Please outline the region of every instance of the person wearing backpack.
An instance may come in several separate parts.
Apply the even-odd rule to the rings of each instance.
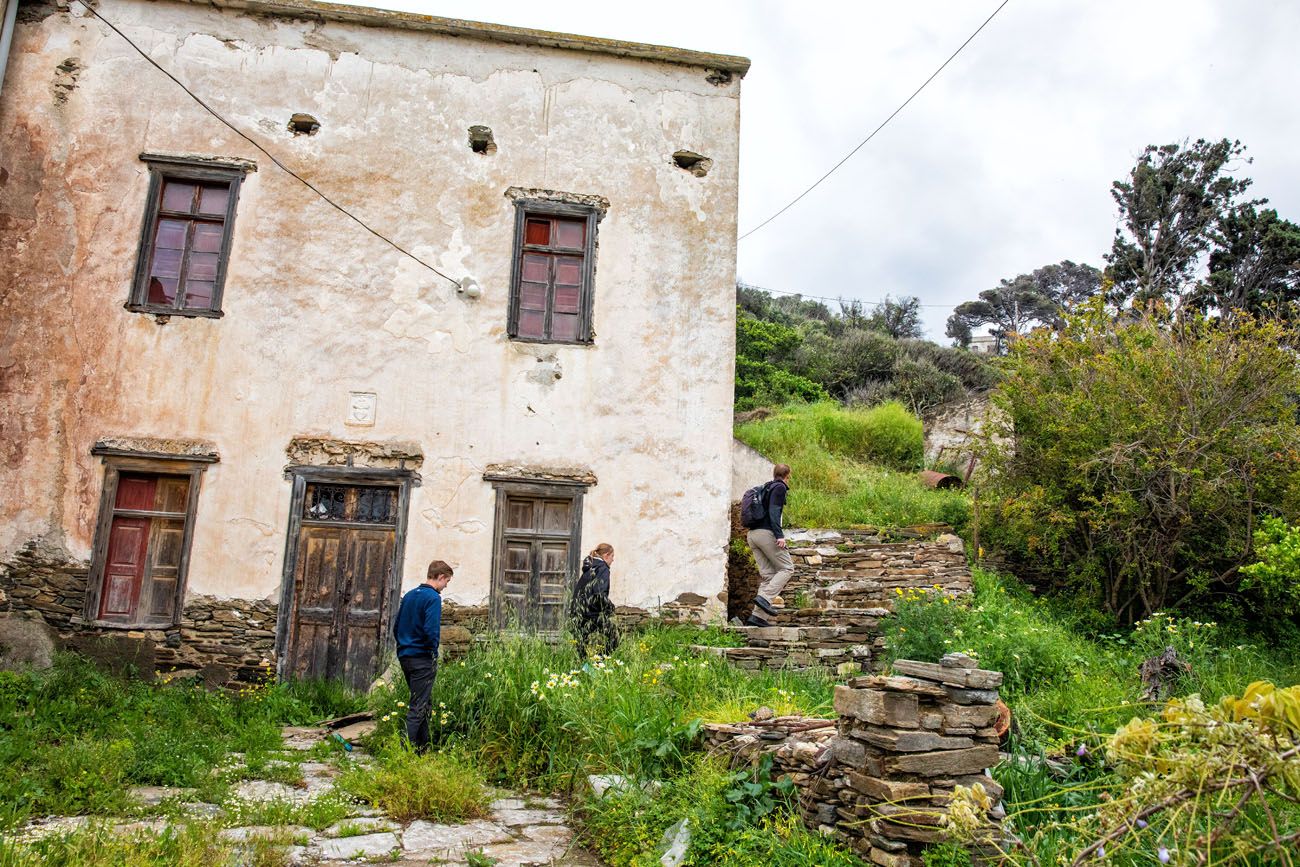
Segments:
[[[610,566],[614,558],[614,548],[607,543],[600,543],[583,561],[581,574],[574,588],[569,607],[570,626],[573,632],[579,657],[585,661],[589,649],[595,639],[600,653],[611,654],[617,646],[619,640],[615,622],[615,607],[610,598]]]
[[[782,513],[789,487],[790,466],[778,463],[773,470],[773,480],[746,492],[742,499],[741,510],[742,523],[748,528],[747,541],[762,579],[755,601],[754,608],[746,623],[752,626],[769,626],[768,617],[777,614],[770,601],[779,595],[793,573],[793,561],[788,551],[781,525]]]

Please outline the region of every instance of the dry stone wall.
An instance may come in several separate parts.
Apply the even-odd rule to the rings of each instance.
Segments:
[[[881,668],[884,646],[879,623],[890,615],[899,594],[910,589],[936,590],[955,597],[972,593],[972,580],[962,540],[937,524],[887,531],[870,528],[847,530],[791,530],[786,536],[796,571],[779,599],[783,606],[766,627],[732,626],[746,640],[744,648],[696,648],[722,656],[742,669],[828,668],[843,676]],[[739,588],[734,573],[730,591],[749,593],[749,599],[739,610],[741,618],[750,612],[754,592],[748,583]],[[889,534],[927,537],[888,542]],[[731,600],[733,613],[739,607]]]
[[[781,596],[788,606],[801,594],[816,607],[860,609],[881,607],[891,610],[898,590],[934,588],[956,595],[968,594],[972,591],[971,575],[962,540],[949,532],[942,532],[933,538],[904,541],[884,541],[879,531],[811,531],[792,531],[786,536],[795,567],[794,574]],[[920,533],[927,528],[911,528],[910,532]]]
[[[996,806],[986,817],[991,824],[1002,819],[1001,789],[987,772],[998,760],[999,672],[978,669],[971,658],[952,654],[937,664],[900,660],[894,663],[892,675],[855,678],[835,690],[836,721],[790,717],[705,727],[704,742],[711,753],[731,756],[733,764],[754,763],[765,753],[773,756],[773,772],[788,776],[798,789],[800,815],[807,826],[836,839],[872,863],[886,867],[922,867],[924,848],[942,839],[945,816],[956,786],[982,786]]]

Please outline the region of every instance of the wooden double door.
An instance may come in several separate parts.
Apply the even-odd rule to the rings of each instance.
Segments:
[[[493,617],[498,628],[528,631],[557,632],[564,627],[566,605],[580,561],[581,490],[565,486],[517,484],[498,488],[497,513],[497,542],[491,599]]]
[[[292,568],[292,598],[283,673],[292,678],[340,679],[351,688],[365,690],[376,675],[386,645],[399,579],[399,530],[405,500],[400,487],[327,482],[299,482],[304,485],[296,516],[297,529]]]

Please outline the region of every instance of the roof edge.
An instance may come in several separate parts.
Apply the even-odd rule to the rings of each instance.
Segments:
[[[420,31],[490,41],[555,48],[649,60],[730,72],[743,77],[750,68],[750,60],[744,57],[663,46],[471,21],[311,0],[179,0],[186,3],[281,17],[312,18],[371,26]]]

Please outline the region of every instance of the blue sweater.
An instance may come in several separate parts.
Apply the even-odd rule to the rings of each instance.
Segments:
[[[393,627],[397,657],[431,656],[436,660],[440,639],[441,597],[439,592],[426,584],[422,584],[408,592],[402,599]]]

